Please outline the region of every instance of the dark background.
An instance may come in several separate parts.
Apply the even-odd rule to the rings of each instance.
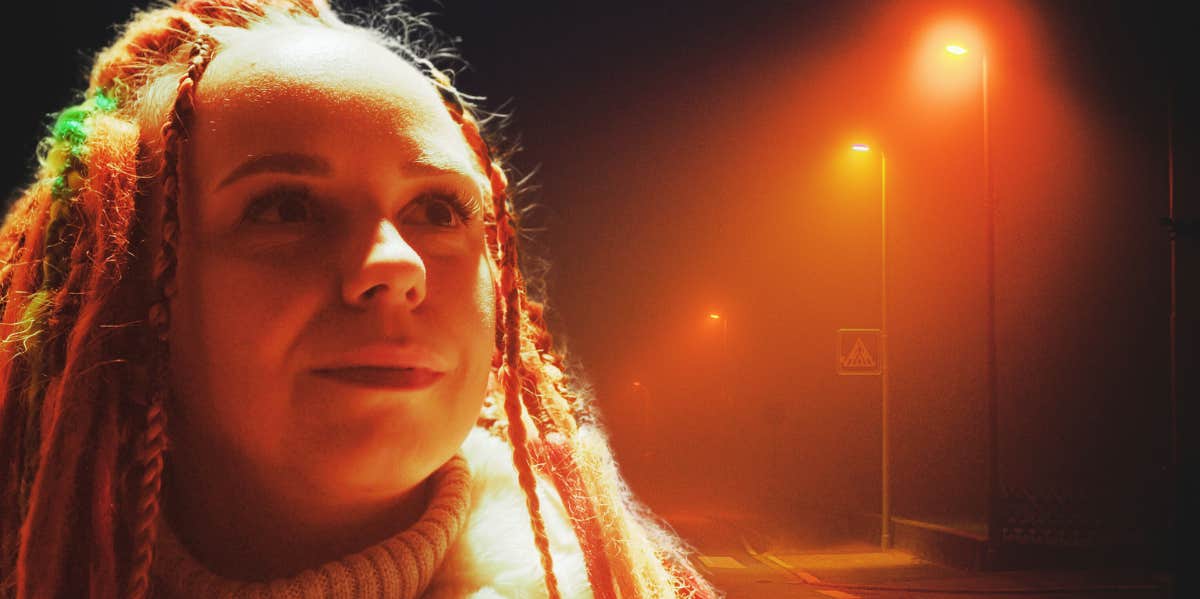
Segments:
[[[513,163],[522,173],[537,170],[527,225],[536,230],[525,251],[550,259],[546,279],[554,334],[594,396],[634,489],[655,506],[702,505],[712,509],[872,512],[879,504],[879,378],[835,375],[835,330],[880,326],[879,170],[876,155],[850,155],[849,142],[865,139],[888,152],[888,297],[895,513],[972,529],[983,525],[986,495],[986,257],[981,95],[977,59],[937,68],[923,51],[928,27],[951,12],[975,23],[988,47],[996,232],[996,308],[1002,481],[1015,492],[1073,497],[1079,509],[1100,514],[1109,538],[1163,548],[1176,487],[1171,474],[1173,421],[1185,439],[1193,421],[1187,400],[1197,396],[1196,239],[1179,239],[1178,357],[1181,416],[1173,417],[1168,390],[1168,233],[1158,220],[1168,212],[1168,130],[1174,138],[1176,216],[1197,218],[1194,52],[1187,49],[1182,13],[1141,2],[796,2],[412,2],[455,38],[469,66],[457,76],[459,87],[512,114],[510,131],[523,148]],[[11,200],[32,172],[34,149],[53,112],[75,101],[93,53],[106,45],[130,7],[113,3],[83,3],[67,9],[39,4],[17,10],[3,39],[9,107],[0,182]],[[726,318],[725,335],[710,311]]]

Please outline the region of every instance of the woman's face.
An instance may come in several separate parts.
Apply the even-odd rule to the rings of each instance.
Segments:
[[[219,50],[196,89],[195,111],[183,157],[184,190],[179,202],[178,291],[171,304],[170,365],[175,397],[169,410],[173,468],[197,471],[203,476],[251,477],[253,486],[308,497],[390,496],[413,487],[454,454],[479,415],[494,349],[493,285],[486,250],[482,208],[491,191],[477,159],[432,86],[417,71],[379,45],[343,32],[305,30],[301,36],[290,30],[238,38]]]

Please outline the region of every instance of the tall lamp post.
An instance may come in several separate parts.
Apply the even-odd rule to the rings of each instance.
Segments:
[[[981,52],[981,71],[985,192],[987,231],[986,235],[987,253],[987,378],[988,386],[987,405],[988,421],[987,425],[988,445],[987,511],[988,524],[987,529],[988,539],[994,550],[1001,540],[1003,523],[999,507],[998,494],[1000,490],[999,464],[997,355],[995,305],[995,203],[991,162],[988,64],[986,52]],[[961,56],[968,54],[968,49],[959,45],[946,45],[945,50],[952,55]]]
[[[721,322],[722,326],[722,359],[728,362],[728,319],[717,313],[709,313],[708,316],[711,320],[716,320]]]
[[[729,410],[733,404],[732,395],[732,369],[728,347],[728,319],[727,315],[711,311],[707,316],[710,320],[720,322],[722,335],[721,344],[720,366],[721,392],[723,396],[724,405],[722,409]],[[733,438],[727,436],[732,432],[726,427],[719,428],[723,444]]]
[[[889,378],[887,342],[887,307],[886,292],[887,288],[886,263],[887,247],[886,238],[886,153],[879,149],[880,163],[881,242],[881,317],[879,353],[880,357],[881,393],[881,433],[882,455],[881,478],[881,548],[885,551],[891,547],[891,511],[889,433],[888,419],[889,401],[888,388]],[[851,149],[858,152],[868,152],[872,149],[867,144],[854,144]]]
[[[654,452],[652,446],[654,435],[650,425],[649,408],[649,394],[642,382],[636,380],[632,382],[632,387],[635,394],[639,396],[640,402],[640,430],[642,445],[642,456],[651,456]]]
[[[723,363],[722,372],[725,399],[728,403],[732,401],[731,392],[731,384],[729,380],[731,373],[731,369],[730,358],[728,348],[728,318],[721,314],[715,312],[707,314],[709,319],[720,322],[722,327],[722,332],[721,359]]]

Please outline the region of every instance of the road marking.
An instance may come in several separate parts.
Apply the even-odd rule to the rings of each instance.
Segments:
[[[817,584],[821,583],[820,579],[810,573],[795,567],[791,564],[769,553],[763,553],[761,557],[795,575],[807,584]]]
[[[838,599],[861,599],[859,596],[836,590],[827,590],[817,589],[817,592]]]
[[[739,534],[739,538],[745,551],[757,560],[768,565],[774,565],[799,578],[807,584],[821,584],[820,579],[810,573],[795,567],[768,552],[757,552],[746,540],[744,535]],[[860,596],[833,589],[813,589],[822,594],[837,599],[861,599]]]
[[[922,562],[913,556],[902,552],[895,551],[883,552],[856,552],[784,554],[779,557],[798,568],[807,569],[871,569],[920,566]]]
[[[746,540],[744,536],[739,534],[739,538],[745,551],[757,560],[766,564],[781,567],[786,571],[798,577],[805,582],[811,584],[816,583],[820,583],[820,579],[809,573],[795,568],[783,561],[768,552],[761,553],[755,550]]]
[[[713,568],[738,569],[743,569],[747,567],[731,557],[727,556],[713,556],[699,555],[698,558],[706,567]]]

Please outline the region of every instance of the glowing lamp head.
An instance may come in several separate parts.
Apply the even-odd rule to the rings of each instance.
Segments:
[[[870,146],[866,144],[853,144],[851,147],[852,150],[858,152],[870,152]]]
[[[959,56],[967,54],[968,50],[964,47],[959,45],[952,44],[945,46],[945,50],[949,53],[953,55]]]
[[[713,320],[718,320],[722,317],[718,314],[714,313],[710,313],[709,315],[708,313],[708,317]]]

